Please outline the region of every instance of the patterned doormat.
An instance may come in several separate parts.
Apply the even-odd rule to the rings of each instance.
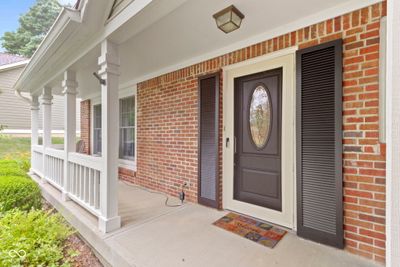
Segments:
[[[274,248],[287,232],[287,231],[281,229],[276,227],[257,220],[233,213],[230,213],[213,223],[213,224],[221,228],[234,233],[243,237],[250,240],[270,248]]]

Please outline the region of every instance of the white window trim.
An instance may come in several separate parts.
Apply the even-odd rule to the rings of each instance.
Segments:
[[[129,170],[136,171],[137,167],[137,125],[137,86],[135,85],[128,88],[120,89],[118,93],[119,100],[128,97],[134,96],[135,100],[135,155],[133,160],[121,159],[120,157],[118,160],[118,167],[124,168]],[[93,125],[94,123],[94,106],[100,104],[101,104],[101,95],[90,98],[90,134],[91,156],[99,156],[94,154],[93,155],[94,133]]]

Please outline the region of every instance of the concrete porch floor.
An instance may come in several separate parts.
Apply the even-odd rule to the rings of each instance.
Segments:
[[[228,212],[220,211],[194,204],[186,204],[181,207],[165,207],[165,196],[151,193],[140,188],[119,182],[119,212],[122,218],[122,228],[112,233],[103,234],[97,230],[97,219],[72,201],[65,202],[61,201],[61,193],[49,184],[40,184],[44,197],[59,210],[68,221],[78,230],[81,235],[94,249],[103,262],[112,266],[163,267],[194,266],[221,267],[226,266],[245,267],[286,266],[301,266],[305,267],[318,266],[380,266],[375,263],[341,250],[336,249],[299,238],[293,233],[288,233],[278,244],[274,249],[267,248],[234,234],[213,226],[212,223]],[[178,204],[178,199],[170,199],[170,204]]]

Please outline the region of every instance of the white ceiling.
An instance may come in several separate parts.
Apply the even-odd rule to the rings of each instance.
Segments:
[[[372,1],[362,0],[278,0],[200,0],[188,0],[176,9],[122,44],[120,48],[122,73],[121,83],[140,78],[177,64],[188,62],[192,59],[203,55],[216,56],[226,47],[237,48],[250,39],[262,41],[268,36],[275,36],[290,28],[296,29],[303,23],[324,18],[352,6],[358,7],[363,4],[368,5]],[[245,15],[241,28],[229,34],[225,34],[216,27],[212,14],[232,4],[233,4]],[[128,34],[129,28],[123,30]]]

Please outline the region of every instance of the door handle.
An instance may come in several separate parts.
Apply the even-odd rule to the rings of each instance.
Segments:
[[[230,148],[229,147],[230,140],[228,136],[226,139],[226,148]]]
[[[237,151],[237,140],[235,135],[234,140],[234,152],[236,155]]]

